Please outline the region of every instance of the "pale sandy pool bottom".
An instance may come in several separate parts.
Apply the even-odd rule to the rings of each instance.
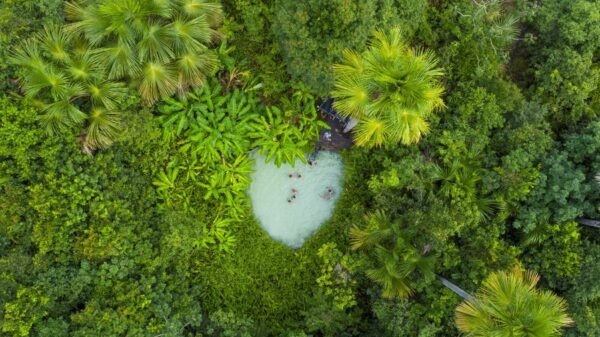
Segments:
[[[288,164],[278,167],[272,162],[266,163],[264,156],[254,154],[255,162],[255,172],[251,175],[252,181],[249,191],[254,213],[262,227],[266,230],[273,239],[278,240],[294,248],[300,247],[306,238],[316,231],[331,215],[341,191],[342,171],[342,162],[339,155],[332,152],[323,151],[319,152],[313,165],[304,164],[298,159],[295,164],[295,168]]]

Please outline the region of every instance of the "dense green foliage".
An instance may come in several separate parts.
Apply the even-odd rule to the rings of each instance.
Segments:
[[[25,43],[14,55],[13,62],[24,70],[21,78],[26,97],[31,98],[44,114],[43,122],[51,135],[79,126],[86,120],[86,128],[82,135],[84,147],[88,152],[111,145],[121,128],[116,102],[126,93],[125,83],[118,81],[125,80],[137,87],[141,98],[146,104],[152,104],[161,97],[166,98],[177,92],[183,94],[188,88],[202,85],[206,80],[206,76],[213,73],[218,59],[208,48],[218,34],[213,28],[220,24],[221,12],[219,4],[193,1],[182,1],[167,3],[134,0],[128,1],[117,0],[99,3],[73,2],[66,3],[66,14],[70,23],[65,26],[45,26],[44,31]]]
[[[597,337],[600,330],[600,242],[598,234],[600,215],[600,0],[460,0],[438,1],[386,0],[361,1],[173,0],[3,0],[0,7],[0,336],[65,337],[135,336],[422,337],[527,335],[544,336]],[[306,159],[326,125],[315,107],[331,95],[339,99],[333,104],[346,116],[377,118],[381,133],[355,138],[366,145],[340,151],[345,165],[344,183],[334,215],[297,250],[271,239],[254,218],[246,192],[256,150],[278,165]],[[352,90],[365,94],[358,107],[347,104]],[[507,271],[516,264],[540,275]],[[474,294],[476,300],[461,305],[460,293]],[[559,330],[569,317],[576,323]],[[472,320],[459,315],[483,313]],[[504,299],[497,285],[509,291]]]
[[[219,34],[214,30],[222,21],[221,4],[208,1],[189,0],[171,1],[113,0],[115,1],[83,1],[78,3],[68,2],[65,9],[69,23],[65,29],[75,36],[84,38],[84,43],[97,48],[97,56],[106,66],[106,73],[110,79],[127,79],[137,87],[142,100],[149,104],[156,102],[160,97],[168,97],[177,92],[183,93],[190,87],[195,87],[204,83],[207,75],[212,75],[216,62],[216,57],[208,49]]]

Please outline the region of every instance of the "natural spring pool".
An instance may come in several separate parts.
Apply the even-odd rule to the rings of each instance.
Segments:
[[[262,227],[266,230],[273,239],[281,241],[294,249],[303,245],[304,240],[319,228],[331,215],[337,200],[341,192],[342,171],[342,161],[338,154],[326,151],[320,151],[315,158],[315,165],[303,164],[300,160],[296,160],[294,168],[287,163],[278,168],[273,162],[266,163],[264,156],[254,154],[255,162],[255,171],[251,176],[252,180],[249,191],[254,213]]]

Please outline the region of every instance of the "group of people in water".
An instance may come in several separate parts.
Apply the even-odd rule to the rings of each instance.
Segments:
[[[327,186],[327,190],[325,193],[321,194],[321,198],[328,200],[335,195],[335,191],[332,186]],[[291,204],[298,196],[299,191],[295,188],[290,189],[291,194],[286,200]],[[317,165],[317,160],[315,159],[316,153],[310,155],[308,159],[308,166],[313,167]],[[301,171],[297,171],[293,173],[288,173],[288,178],[293,179],[302,179],[302,173],[299,172]]]
[[[335,194],[335,191],[332,186],[327,186],[327,191],[323,195],[322,193],[321,198],[328,200]],[[298,189],[294,188],[291,189],[291,194],[287,199],[287,203],[292,203],[297,197],[299,193]],[[293,173],[288,173],[288,177],[291,179],[295,178],[298,179],[302,179],[303,177],[300,171],[297,171]],[[308,165],[312,167],[317,165],[317,160],[310,158],[309,157],[308,164]]]
[[[335,191],[332,186],[327,186],[327,190],[326,193],[322,194],[321,197],[322,198],[326,200],[329,200],[335,193]],[[291,191],[291,195],[287,200],[288,203],[291,203],[296,199],[299,192],[296,188],[292,188]]]

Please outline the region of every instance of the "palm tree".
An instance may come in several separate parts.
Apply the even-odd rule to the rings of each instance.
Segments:
[[[219,34],[213,29],[220,24],[222,18],[221,5],[203,0],[108,0],[99,2],[82,0],[66,4],[67,17],[72,21],[67,27],[47,26],[44,31],[22,45],[14,54],[13,62],[23,67],[22,78],[23,90],[43,114],[41,120],[50,134],[54,134],[85,125],[85,130],[81,133],[82,145],[85,152],[109,146],[117,136],[120,129],[120,113],[117,109],[117,103],[126,93],[125,84],[118,81],[127,80],[136,87],[145,103],[152,104],[162,97],[168,97],[179,91],[181,95],[190,88],[202,85],[216,67],[217,58],[208,47]]]
[[[16,50],[12,58],[12,62],[22,67],[22,87],[25,93],[42,112],[41,121],[49,134],[57,134],[69,129],[86,126],[81,136],[83,149],[88,152],[111,145],[119,129],[120,120],[116,102],[126,94],[126,89],[123,83],[112,81],[106,78],[105,69],[93,50],[81,45],[58,26],[46,26],[44,31],[34,36],[31,40],[25,41],[21,47]]]
[[[386,143],[398,143],[409,144],[418,142],[423,134],[429,131],[427,120],[433,111],[444,106],[441,96],[444,90],[438,80],[442,75],[442,71],[436,67],[438,62],[431,52],[412,49],[403,40],[399,28],[394,28],[387,34],[381,31],[376,32],[369,48],[362,55],[347,49],[343,54],[343,63],[334,65],[335,85],[332,95],[336,100],[333,106],[344,116],[350,116],[360,121],[355,130],[355,140],[358,145],[371,147],[380,146]]]
[[[183,94],[190,88],[204,84],[207,76],[215,71],[217,63],[216,55],[208,48],[219,36],[215,28],[222,22],[222,12],[219,4],[203,0],[186,0],[170,1],[148,0],[106,0],[101,2],[87,2],[83,1],[67,3],[65,9],[69,23],[66,29],[73,34],[83,39],[90,45],[98,49],[97,59],[102,61],[108,72],[108,78],[115,80],[127,79],[135,83],[144,102],[149,105],[155,103],[159,98],[171,96],[177,92]]]
[[[352,249],[364,248],[374,251],[375,267],[366,271],[367,276],[382,286],[382,297],[389,298],[400,298],[409,296],[414,292],[412,284],[417,273],[426,278],[434,277],[433,268],[435,260],[432,256],[426,256],[428,248],[421,252],[403,238],[401,231],[396,223],[391,223],[382,211],[378,211],[366,217],[367,224],[366,228],[353,227],[351,231]]]
[[[540,277],[536,273],[528,271],[516,267],[510,271],[493,273],[484,281],[482,289],[472,298],[464,300],[456,309],[456,323],[459,330],[472,337],[521,337],[548,337],[560,335],[560,329],[573,323],[566,313],[566,305],[564,300],[549,291],[535,289]]]

